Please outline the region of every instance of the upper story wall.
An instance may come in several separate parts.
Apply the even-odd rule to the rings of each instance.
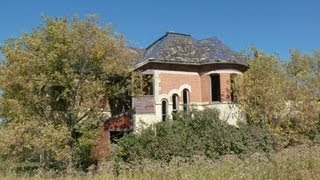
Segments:
[[[198,73],[190,72],[183,72],[177,71],[179,72],[171,71],[156,71],[158,72],[159,82],[159,94],[166,94],[170,96],[174,94],[178,94],[180,101],[182,100],[182,93],[183,89],[188,89],[190,93],[190,102],[200,102],[202,101],[201,82],[201,78]]]
[[[161,98],[157,99],[166,98],[170,103],[172,94],[178,94],[180,101],[182,101],[182,93],[183,89],[188,89],[190,92],[190,103],[199,104],[207,104],[212,102],[212,91],[219,88],[220,98],[220,102],[231,102],[231,81],[230,76],[233,74],[242,74],[242,72],[232,69],[227,70],[218,70],[200,73],[193,72],[173,71],[156,70],[154,71],[157,75],[155,81],[154,81],[158,87],[158,93]],[[211,81],[211,75],[218,74],[220,78],[219,86],[215,87]]]

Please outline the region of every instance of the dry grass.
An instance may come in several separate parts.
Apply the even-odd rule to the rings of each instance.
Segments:
[[[43,173],[39,172],[31,177],[26,175],[17,175],[10,173],[6,175],[3,174],[1,179],[81,179],[116,179],[123,180],[128,179],[132,180],[139,179],[145,180],[154,179],[168,179],[172,180],[179,179],[251,179],[320,179],[320,146],[306,147],[308,146],[300,146],[298,147],[288,148],[278,153],[269,155],[269,158],[265,155],[257,153],[243,159],[240,159],[236,156],[225,156],[219,160],[213,161],[199,157],[193,159],[188,161],[178,158],[169,163],[157,162],[152,162],[147,160],[138,162],[130,165],[126,164],[122,164],[116,167],[115,164],[109,163],[104,164],[95,174],[90,173],[86,174],[73,173],[73,174],[62,175],[54,177],[53,173],[47,172]],[[119,172],[117,177],[114,172]]]

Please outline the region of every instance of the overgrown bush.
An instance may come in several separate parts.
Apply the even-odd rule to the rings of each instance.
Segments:
[[[162,122],[149,127],[136,134],[129,134],[123,137],[118,143],[116,153],[117,157],[126,162],[142,159],[164,160],[169,161],[174,157],[183,157],[204,156],[210,158],[216,158],[222,155],[229,154],[242,154],[259,151],[264,152],[269,152],[272,148],[272,138],[269,132],[257,126],[249,126],[245,124],[242,124],[237,127],[220,120],[218,110],[214,109],[206,109],[202,111],[193,111],[188,114],[179,113],[174,121]]]

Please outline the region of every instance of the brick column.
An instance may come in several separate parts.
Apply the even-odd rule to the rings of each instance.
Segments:
[[[230,74],[228,73],[221,73],[220,76],[220,87],[221,95],[221,99],[222,103],[224,101],[231,101],[231,91]]]

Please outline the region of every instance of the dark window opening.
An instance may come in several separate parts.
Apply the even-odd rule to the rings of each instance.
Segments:
[[[120,138],[121,138],[126,134],[132,132],[130,131],[111,131],[110,134],[110,139],[111,143],[116,144],[118,143]]]
[[[178,99],[179,101],[179,96],[177,94],[173,94],[172,97],[172,107],[173,111],[172,109],[173,113],[176,113],[178,110],[179,106],[179,102]]]
[[[167,118],[167,100],[162,100],[162,121],[165,121]]]
[[[146,74],[142,76],[143,83],[142,88],[143,95],[151,95],[155,94],[152,92],[154,91],[153,84],[153,75],[147,74]]]
[[[188,111],[189,109],[189,90],[188,89],[184,89],[183,92],[183,109],[184,111]]]
[[[218,74],[215,74],[211,75],[211,93],[212,101],[221,101],[220,83],[220,75]]]

